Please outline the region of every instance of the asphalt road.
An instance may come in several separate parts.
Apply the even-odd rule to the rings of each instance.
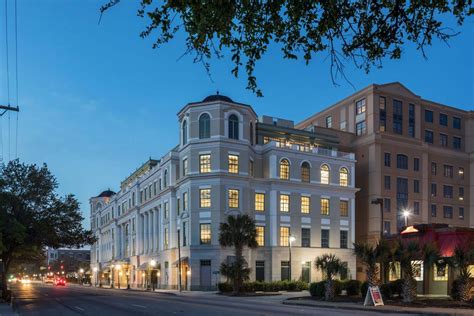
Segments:
[[[210,294],[195,295],[191,294],[179,295],[133,291],[102,289],[69,285],[65,287],[55,287],[45,284],[35,283],[28,285],[18,285],[13,287],[17,311],[21,315],[110,315],[114,316],[127,315],[221,315],[229,316],[236,315],[323,315],[327,316],[336,315],[367,315],[364,312],[321,308],[288,306],[281,303],[282,297],[229,297]],[[369,313],[374,316],[379,313]]]

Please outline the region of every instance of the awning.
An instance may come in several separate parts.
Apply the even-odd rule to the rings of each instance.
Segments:
[[[181,257],[181,259],[182,260],[177,260],[172,264],[177,266],[179,262],[180,261],[181,261],[182,264],[188,264],[189,260],[189,259],[186,255],[185,257]]]

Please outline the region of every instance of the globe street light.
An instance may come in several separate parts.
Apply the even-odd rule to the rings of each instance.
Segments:
[[[121,269],[121,265],[119,264],[118,263],[115,267],[115,269],[119,271],[118,276],[118,287],[120,290],[120,277],[122,276],[122,272],[120,271]]]
[[[292,244],[296,239],[294,235],[290,235],[289,238],[289,279],[291,282],[291,246]]]
[[[96,267],[94,267],[93,270],[95,277],[95,286],[97,287],[98,270],[98,268]]]
[[[115,265],[113,264],[109,267],[111,267],[111,288],[114,288],[114,271]]]
[[[79,273],[80,273],[81,281],[81,285],[83,285],[83,277],[84,269],[82,268],[80,268]]]
[[[410,213],[406,208],[403,212],[403,214],[405,221],[405,227],[409,226],[408,225],[408,217],[410,214]]]

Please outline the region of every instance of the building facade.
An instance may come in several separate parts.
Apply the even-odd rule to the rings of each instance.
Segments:
[[[218,242],[219,224],[226,221],[227,215],[248,214],[256,219],[258,245],[257,249],[246,249],[243,254],[251,270],[251,280],[265,280],[300,279],[308,282],[321,279],[321,273],[315,270],[313,262],[316,257],[326,253],[333,253],[347,263],[351,274],[355,276],[355,258],[352,253],[352,244],[355,238],[355,155],[344,151],[342,143],[354,138],[352,134],[323,128],[306,131],[294,128],[292,121],[263,116],[258,118],[251,106],[235,102],[226,96],[216,95],[205,98],[202,102],[188,103],[178,112],[179,144],[159,160],[149,160],[122,182],[118,192],[106,191],[90,199],[91,227],[98,241],[91,248],[91,268],[93,272],[93,284],[109,284],[142,288],[151,284],[161,288],[177,288],[180,278],[183,289],[211,289],[224,278],[218,274],[221,263],[232,259],[233,250],[221,247]],[[181,275],[178,267],[181,262]]]
[[[56,249],[49,248],[47,251],[47,256],[46,262],[49,270],[53,270],[56,268],[58,271],[62,265],[62,271],[69,272],[77,272],[81,267],[86,268],[90,265],[91,261],[90,260],[91,254],[89,250],[79,249]]]
[[[447,224],[454,227],[474,227],[474,112],[459,109],[424,99],[397,82],[380,85],[373,84],[361,90],[297,124],[297,129],[312,130],[316,125],[352,133],[356,137],[349,143],[345,143],[356,155],[356,186],[362,189],[357,193],[356,206],[356,239],[363,241],[375,241],[383,234],[397,234],[405,225],[428,224]],[[377,199],[382,199],[378,205],[372,202]]]

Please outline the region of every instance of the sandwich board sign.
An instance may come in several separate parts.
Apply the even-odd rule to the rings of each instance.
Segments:
[[[376,287],[369,287],[368,291],[367,291],[364,303],[364,306],[382,306],[384,305],[382,297],[380,290],[378,286],[374,286]]]

